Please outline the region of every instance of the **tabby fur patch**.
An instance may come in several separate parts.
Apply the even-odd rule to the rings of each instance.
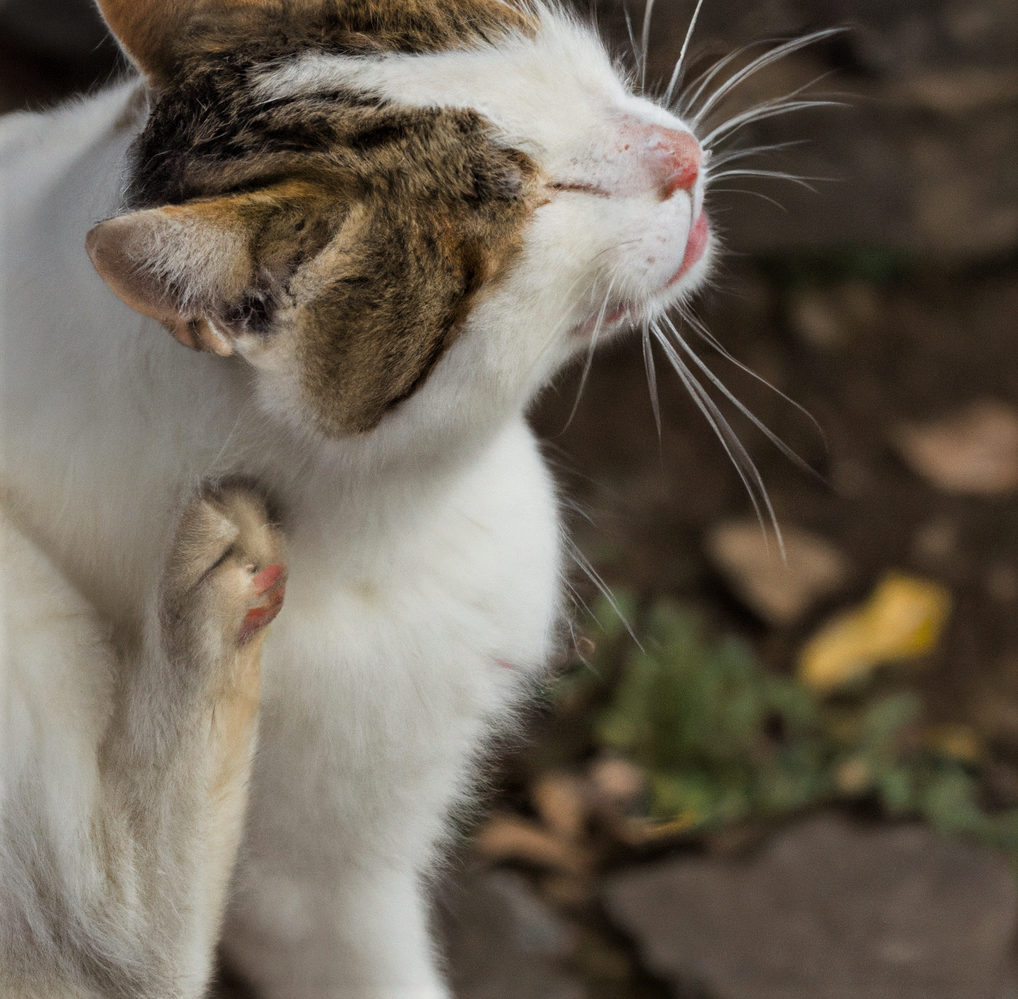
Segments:
[[[499,141],[490,122],[473,110],[402,107],[345,91],[265,100],[251,91],[257,68],[309,51],[355,54],[389,51],[416,52],[459,46],[495,44],[506,32],[533,32],[530,19],[498,0],[463,0],[454,4],[370,0],[319,3],[285,0],[266,4],[217,3],[200,7],[167,40],[174,58],[159,61],[149,118],[135,146],[127,203],[133,209],[186,205],[221,220],[226,204],[249,251],[250,281],[241,293],[211,306],[210,323],[230,334],[274,335],[283,316],[294,326],[304,397],[320,430],[333,437],[373,429],[388,410],[419,387],[457,335],[476,295],[507,268],[522,247],[522,231],[536,203],[536,169],[529,157]]]

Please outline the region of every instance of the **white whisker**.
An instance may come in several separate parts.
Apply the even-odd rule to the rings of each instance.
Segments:
[[[680,76],[690,41],[692,37],[698,16],[704,0],[698,0],[692,16],[681,48],[664,96],[664,102],[666,106],[671,103],[673,92]]]
[[[711,180],[719,180],[731,177],[753,177],[788,180],[815,193],[815,188],[808,182],[813,181],[826,181],[833,180],[833,178],[816,177],[797,175],[781,171],[757,169],[744,169],[743,168],[722,171],[711,175]]]
[[[724,69],[747,51],[763,43],[758,41],[750,43],[721,58],[692,83],[691,87],[696,85],[696,90],[690,95],[680,94],[679,99],[680,114],[684,117],[688,117],[689,113],[713,79]]]
[[[750,195],[764,200],[773,205],[783,212],[787,213],[787,208],[777,200],[761,192],[755,190],[723,187],[711,187],[711,193],[734,193]]]
[[[734,148],[712,156],[709,162],[709,168],[713,170],[727,163],[747,158],[751,156],[758,155],[805,144],[809,140],[792,140],[778,143],[764,144],[756,146],[740,148]]]
[[[685,322],[710,346],[725,359],[772,391],[799,411],[813,424],[826,448],[826,439],[820,424],[807,409],[731,354],[692,311],[685,304],[679,306],[679,312]],[[818,474],[796,456],[797,463],[809,470],[814,475]]]
[[[699,124],[710,111],[714,107],[728,94],[748,78],[773,63],[809,45],[838,33],[843,29],[836,28],[822,30],[782,44],[760,55],[741,70],[731,77],[713,93],[697,112],[692,121],[694,127]]]
[[[572,539],[566,537],[566,550],[576,564],[587,576],[608,602],[617,615],[638,648],[643,651],[643,647],[610,589]]]
[[[809,100],[783,101],[769,102],[741,113],[722,123],[700,140],[702,146],[708,147],[719,137],[738,130],[753,122],[759,121],[800,110],[821,107],[833,107],[844,106],[843,102],[827,100]]]
[[[653,412],[659,441],[662,435],[662,423],[656,373],[648,320],[643,321],[641,333],[644,361]]]
[[[646,78],[651,20],[655,0],[645,0],[645,7],[641,33],[641,90],[646,91]]]
[[[611,294],[616,278],[613,276],[607,290],[592,331],[586,359],[572,409],[562,432],[568,429],[578,409],[582,394],[591,368],[598,339],[607,311]]]
[[[718,437],[743,483],[762,528],[766,531],[766,524],[768,520],[775,531],[780,550],[784,555],[784,547],[779,525],[764,483],[755,464],[717,405],[706,390],[695,377],[660,327],[653,325],[652,329],[673,367],[699,408]],[[768,514],[765,522],[764,510]]]
[[[806,462],[772,431],[735,396],[692,349],[678,331],[669,318],[665,317],[665,321],[669,327],[677,343],[707,377],[744,416],[752,422],[783,455],[799,467],[815,475]],[[759,380],[805,413],[803,409],[778,390],[761,378]]]

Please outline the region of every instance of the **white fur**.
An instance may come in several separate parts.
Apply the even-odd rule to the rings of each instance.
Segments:
[[[685,294],[709,266],[706,258],[669,290],[702,200],[702,183],[665,201],[638,183],[639,149],[623,153],[619,142],[639,125],[686,129],[675,117],[630,93],[589,31],[548,12],[536,40],[514,39],[475,51],[356,59],[310,55],[262,74],[265,96],[347,84],[405,104],[474,107],[537,161],[549,193],[527,232],[524,254],[496,290],[482,297],[463,333],[421,389],[369,434],[330,442],[301,420],[291,369],[279,357],[249,341],[232,359],[192,353],[116,299],[92,269],[82,247],[90,225],[119,211],[125,153],[140,119],[132,83],[45,116],[16,115],[0,125],[0,182],[4,193],[2,475],[4,506],[84,597],[84,614],[129,627],[142,614],[182,505],[200,480],[240,472],[263,482],[281,500],[291,562],[287,602],[265,644],[263,709],[249,826],[225,937],[226,953],[268,998],[433,999],[446,995],[431,952],[421,883],[443,838],[447,812],[467,791],[478,754],[532,689],[556,644],[563,562],[555,489],[522,414],[531,397],[585,342],[576,331],[615,302],[655,310]],[[73,812],[75,799],[57,792],[92,780],[83,756],[65,741],[93,739],[108,697],[105,661],[95,655],[68,686],[40,646],[0,669],[0,710],[47,716],[46,748],[26,742],[22,724],[5,721],[0,737],[0,776],[44,770],[50,797]],[[597,182],[611,197],[554,188],[554,182]],[[61,727],[66,712],[74,714],[81,732]],[[80,662],[77,639],[64,640]]]

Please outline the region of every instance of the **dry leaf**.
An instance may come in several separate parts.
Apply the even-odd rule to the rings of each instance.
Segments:
[[[583,834],[588,810],[582,782],[573,775],[558,773],[546,773],[539,778],[532,789],[532,798],[538,813],[544,822],[555,834],[568,840],[578,840]]]
[[[633,846],[643,846],[665,841],[688,832],[696,828],[700,820],[699,816],[692,812],[684,812],[674,818],[662,821],[649,819],[627,819],[618,831],[619,839],[626,844]]]
[[[982,739],[972,727],[958,723],[946,723],[928,727],[923,734],[923,741],[931,748],[945,756],[966,763],[978,763],[984,756],[984,747]]]
[[[830,621],[809,641],[800,654],[798,670],[800,678],[810,687],[819,691],[828,691],[866,676],[880,663],[921,655],[934,647],[950,611],[951,601],[948,591],[937,583],[896,573],[888,573],[865,604]]]
[[[475,850],[490,861],[520,861],[555,870],[578,875],[588,874],[592,865],[591,858],[588,852],[534,823],[513,815],[497,814],[492,816],[477,833],[474,840]]]
[[[1018,490],[1018,413],[1013,408],[995,400],[978,400],[954,415],[927,423],[900,427],[894,441],[905,460],[915,471],[941,490],[949,493],[994,496]]]
[[[792,623],[817,600],[834,592],[844,583],[849,571],[844,557],[825,540],[803,529],[793,526],[783,528],[786,561],[782,560],[780,551],[774,539],[768,538],[756,520],[742,520],[724,523],[711,532],[706,541],[707,550],[745,602],[763,618],[777,625]]]
[[[647,779],[643,770],[630,761],[620,757],[606,755],[598,758],[591,763],[588,773],[596,796],[599,802],[624,811],[638,802],[647,793]]]

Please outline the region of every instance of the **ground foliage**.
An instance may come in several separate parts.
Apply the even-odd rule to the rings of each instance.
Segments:
[[[644,820],[675,831],[714,831],[756,819],[785,819],[824,805],[869,806],[890,818],[921,818],[943,833],[960,834],[1018,853],[1018,808],[992,812],[983,801],[980,763],[965,742],[944,729],[924,724],[921,700],[911,691],[886,692],[866,682],[824,697],[793,676],[780,675],[763,666],[748,643],[730,634],[712,635],[695,609],[665,598],[643,605],[624,595],[614,605],[603,599],[594,610],[594,653],[560,682],[552,697],[560,704],[602,700],[602,706],[591,714],[589,737],[600,749],[621,754],[646,773],[648,791],[636,809]]]

